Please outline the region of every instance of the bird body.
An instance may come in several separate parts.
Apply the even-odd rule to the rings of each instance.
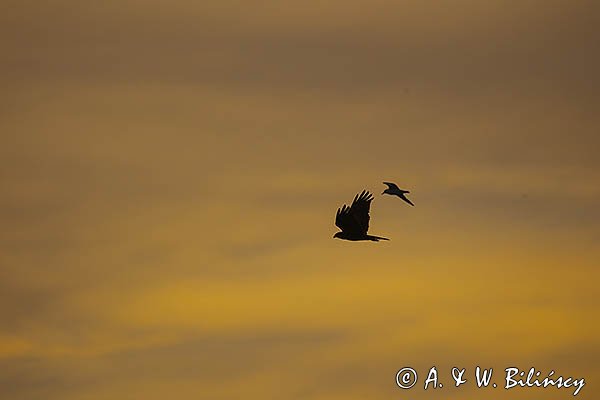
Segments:
[[[343,233],[345,232],[337,232],[334,236],[334,238],[337,238],[350,241],[373,241],[377,242],[381,240],[385,240],[389,241],[391,239],[387,238],[378,236],[370,235],[360,236],[362,235],[355,236],[357,235],[348,235]]]
[[[364,189],[361,193],[356,195],[351,206],[344,205],[337,210],[335,224],[342,231],[335,233],[334,238],[352,241],[371,241],[388,240],[390,239],[378,236],[369,235],[368,232],[370,217],[369,213],[370,209],[370,204],[373,199],[373,195]]]
[[[382,194],[386,194],[393,195],[397,196],[412,206],[414,206],[414,205],[405,195],[411,192],[404,190],[400,189],[395,183],[387,182],[383,182],[384,184],[388,186],[388,188],[384,190]]]

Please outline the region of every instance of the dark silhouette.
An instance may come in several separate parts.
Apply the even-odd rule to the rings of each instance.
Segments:
[[[399,197],[406,202],[412,206],[414,206],[414,204],[404,195],[411,192],[404,190],[403,190],[398,187],[395,183],[387,182],[383,182],[384,184],[388,186],[388,188],[384,190],[382,194],[386,194],[395,195]]]
[[[367,233],[369,227],[370,215],[369,217],[370,204],[373,199],[373,195],[364,189],[361,193],[356,195],[350,207],[345,204],[337,210],[336,216],[335,225],[341,229],[341,232],[337,232],[333,237],[352,241],[362,241],[367,240],[376,242],[380,240],[390,240],[387,238],[369,235]]]

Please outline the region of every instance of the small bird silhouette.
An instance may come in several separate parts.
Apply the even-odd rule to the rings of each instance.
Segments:
[[[345,204],[337,210],[335,224],[341,231],[336,233],[333,237],[346,240],[355,241],[368,241],[390,240],[387,238],[369,235],[367,233],[369,226],[370,217],[369,213],[370,209],[370,204],[373,199],[373,195],[364,189],[361,193],[356,195],[350,207]]]
[[[414,206],[414,204],[404,195],[411,192],[404,190],[403,190],[398,187],[395,183],[387,182],[383,182],[384,184],[388,186],[388,188],[384,190],[382,194],[386,194],[395,195],[399,197],[406,202],[412,206]]]

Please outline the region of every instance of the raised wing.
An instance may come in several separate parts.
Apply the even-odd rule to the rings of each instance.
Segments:
[[[336,225],[343,231],[353,235],[366,235],[369,227],[370,215],[369,217],[370,204],[374,197],[364,189],[361,193],[356,195],[351,206],[344,205],[336,212]]]
[[[393,189],[400,190],[398,186],[394,183],[388,182],[382,182],[389,187],[387,188],[389,189]]]

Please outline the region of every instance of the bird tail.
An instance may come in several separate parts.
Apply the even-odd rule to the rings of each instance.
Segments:
[[[384,240],[389,241],[390,239],[383,237],[368,235],[368,239],[372,241],[379,242],[377,241]]]

